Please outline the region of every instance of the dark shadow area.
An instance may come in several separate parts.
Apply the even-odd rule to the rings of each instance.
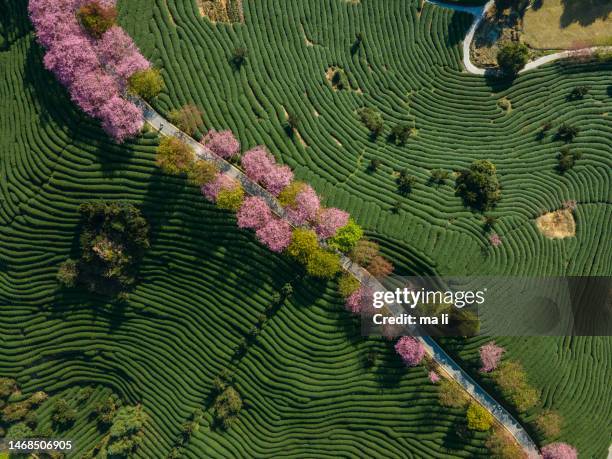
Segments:
[[[577,23],[582,26],[587,26],[599,19],[604,20],[612,13],[612,2],[609,0],[561,0],[564,8],[563,12],[560,18],[560,25],[564,28],[574,23]]]
[[[451,18],[448,24],[447,34],[445,36],[444,41],[447,46],[453,47],[462,42],[472,21],[472,16],[468,13],[453,11]]]

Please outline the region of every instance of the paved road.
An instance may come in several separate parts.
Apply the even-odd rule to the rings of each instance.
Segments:
[[[480,386],[430,337],[418,337],[424,346],[428,355],[440,366],[447,375],[457,381],[470,395],[491,412],[494,417],[512,434],[526,452],[532,457],[539,457],[538,450],[535,444],[528,434],[516,419],[496,401]],[[251,181],[241,170],[219,157],[189,136],[178,129],[142,100],[131,99],[143,109],[144,117],[146,121],[163,135],[179,137],[193,148],[197,155],[203,159],[215,162],[222,171],[239,180],[248,194],[263,197],[274,213],[280,216],[284,216],[284,211],[274,196],[259,185]],[[341,261],[343,267],[350,272],[365,286],[373,290],[384,291],[382,284],[365,269],[342,254]],[[399,304],[388,305],[395,314],[403,312]]]
[[[470,7],[446,3],[435,0],[424,0],[427,2],[444,8],[467,13],[472,14],[475,18],[463,41],[463,63],[465,68],[469,73],[477,75],[494,74],[498,72],[494,69],[486,69],[480,68],[472,63],[470,49],[473,38],[478,27],[484,18],[489,8],[494,4],[494,0],[491,0],[483,6],[477,7]],[[523,69],[518,72],[521,73],[531,70],[548,63],[561,59],[572,57],[575,51],[560,51],[536,59],[527,63]],[[612,51],[612,45],[605,47],[594,47],[578,50],[579,52],[592,53],[599,50],[600,51],[608,52]]]

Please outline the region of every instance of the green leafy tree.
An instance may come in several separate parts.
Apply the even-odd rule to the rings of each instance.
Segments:
[[[575,166],[577,160],[581,158],[581,154],[569,151],[571,150],[567,147],[562,148],[557,157],[558,161],[557,169],[560,173],[564,173]]]
[[[212,182],[219,171],[218,167],[212,162],[200,159],[197,159],[191,163],[187,170],[187,178],[190,183],[196,186],[200,186]]]
[[[71,407],[67,400],[63,398],[58,398],[55,402],[53,406],[51,420],[52,418],[53,423],[62,429],[66,428],[73,424],[76,419],[77,413],[75,409]]]
[[[338,282],[338,289],[341,295],[346,298],[348,297],[360,287],[360,282],[356,277],[351,274],[347,272],[343,274],[340,278]]]
[[[517,75],[519,71],[525,67],[529,57],[529,50],[525,44],[517,42],[508,42],[499,49],[497,56],[497,62],[499,67],[504,73],[512,76]]]
[[[578,127],[572,125],[567,123],[564,123],[559,126],[556,136],[558,139],[563,141],[567,143],[573,141],[580,131]]]
[[[130,92],[139,96],[148,101],[154,99],[165,87],[164,82],[158,69],[150,68],[149,69],[138,71],[131,75],[128,80],[128,88]]]
[[[192,137],[198,130],[202,130],[204,126],[202,118],[202,113],[196,105],[192,104],[187,104],[178,109],[171,110],[168,115],[168,119],[178,128]]]
[[[331,279],[340,271],[341,267],[339,256],[335,253],[330,252],[322,249],[318,249],[313,252],[307,262],[306,268],[309,275],[317,278],[326,279]]]
[[[228,385],[222,393],[218,395],[214,402],[213,407],[216,422],[220,424],[223,428],[228,429],[235,421],[243,406],[242,400],[237,390]]]
[[[494,164],[487,160],[477,160],[472,163],[468,169],[459,173],[456,180],[456,193],[463,198],[465,204],[471,207],[482,210],[488,210],[495,206],[497,202],[501,199],[501,188]]]
[[[143,440],[143,430],[147,417],[140,405],[138,406],[126,406],[122,407],[116,412],[109,430],[109,438],[107,446],[107,451],[110,457],[127,457],[136,450]]]
[[[363,230],[351,217],[347,224],[339,229],[333,237],[328,240],[329,247],[334,248],[342,252],[347,253],[351,251],[363,236]]]
[[[390,133],[389,140],[397,145],[404,145],[413,134],[413,130],[409,124],[404,123],[396,125],[392,128]]]
[[[237,47],[232,50],[232,54],[230,58],[230,63],[234,68],[238,70],[246,63],[247,59],[248,52],[245,47]]]
[[[95,407],[94,412],[97,422],[103,425],[110,425],[112,422],[118,409],[121,407],[122,403],[116,394],[112,394],[97,403]]]
[[[396,182],[398,186],[398,192],[403,195],[409,194],[412,190],[412,188],[416,182],[416,178],[412,175],[408,174],[407,168],[406,170],[405,168],[400,171]]]
[[[493,416],[482,406],[476,402],[472,402],[469,406],[466,414],[467,420],[467,425],[470,430],[486,431],[490,429],[493,424]]]
[[[96,1],[83,4],[77,11],[77,18],[85,30],[94,38],[99,38],[110,28],[116,23],[117,15],[117,11],[115,7],[111,6],[105,6]]]
[[[244,190],[241,185],[230,189],[224,189],[220,190],[217,196],[216,204],[219,208],[227,210],[236,211],[240,208],[244,199]]]
[[[382,133],[384,127],[384,123],[382,115],[379,111],[370,107],[365,107],[358,110],[357,112],[362,122],[369,130],[372,135],[376,136]]]
[[[311,257],[319,248],[318,240],[315,232],[309,229],[297,228],[293,230],[291,242],[287,249],[287,253],[305,266]]]
[[[307,185],[303,182],[297,181],[293,181],[286,187],[281,191],[278,197],[279,202],[283,207],[292,206],[295,204],[297,196]]]
[[[528,384],[526,373],[519,362],[509,360],[502,363],[493,373],[494,379],[500,388],[502,392],[514,405],[520,412],[524,412],[533,407],[539,402],[539,395],[537,391]]]
[[[176,137],[168,136],[161,139],[157,148],[156,161],[157,165],[165,172],[172,175],[188,174],[194,168],[195,154],[192,148],[187,144]]]
[[[14,424],[9,427],[3,440],[6,442],[30,439],[34,438],[34,433],[30,427],[24,422],[21,422]]]
[[[458,383],[452,380],[442,379],[438,385],[438,398],[441,405],[454,408],[462,408],[468,405],[469,399],[467,395]]]
[[[450,175],[449,172],[442,169],[433,169],[430,173],[430,177],[429,181],[436,184],[440,185],[444,184],[447,179],[448,179]]]
[[[76,284],[78,273],[77,261],[72,259],[67,259],[61,264],[57,274],[57,279],[60,284],[66,287],[74,287]]]

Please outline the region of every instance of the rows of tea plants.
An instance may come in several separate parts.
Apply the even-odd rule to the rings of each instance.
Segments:
[[[228,456],[254,457],[266,450],[293,457],[335,451],[342,455],[370,449],[382,456],[428,456],[487,457],[482,437],[461,438],[454,431],[464,414],[440,407],[424,367],[407,370],[387,341],[362,339],[357,325],[347,313],[334,285],[305,280],[295,264],[260,247],[250,232],[238,230],[233,215],[205,203],[198,190],[183,180],[163,175],[155,165],[156,135],[147,133],[137,140],[117,147],[94,121],[79,112],[60,85],[42,66],[43,51],[36,43],[26,18],[25,5],[17,1],[9,3],[15,14],[8,49],[0,53],[1,156],[0,263],[0,375],[16,378],[25,395],[43,388],[53,398],[70,395],[82,386],[95,386],[91,404],[112,391],[131,404],[142,404],[148,417],[138,457],[166,457],[181,435],[182,426],[197,407],[205,410],[204,423],[183,452],[187,457]],[[149,222],[151,246],[140,265],[138,284],[125,303],[117,302],[76,289],[60,289],[55,275],[62,261],[79,253],[79,203],[94,199],[127,200],[138,206]],[[232,371],[244,404],[239,420],[227,431],[212,428],[211,403],[213,379],[225,369]],[[102,439],[102,434],[83,410],[74,426],[60,434],[75,441],[74,457],[80,457]],[[259,321],[284,283],[293,284],[294,294],[265,322],[240,359],[236,354],[240,344]],[[368,352],[376,356],[370,368],[363,362]]]

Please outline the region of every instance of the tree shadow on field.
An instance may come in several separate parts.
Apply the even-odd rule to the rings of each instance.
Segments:
[[[606,20],[612,12],[612,2],[609,0],[562,0],[563,8],[563,12],[560,18],[560,27],[565,28],[574,23],[584,26],[588,26],[598,20]]]
[[[446,46],[453,47],[462,42],[469,28],[472,16],[467,13],[453,11],[451,18],[448,24],[447,33],[444,38]]]
[[[378,362],[375,371],[376,380],[381,387],[385,389],[395,388],[399,387],[401,380],[406,374],[406,367],[397,353],[393,349],[392,342],[385,342],[386,345],[383,351],[378,354]]]

